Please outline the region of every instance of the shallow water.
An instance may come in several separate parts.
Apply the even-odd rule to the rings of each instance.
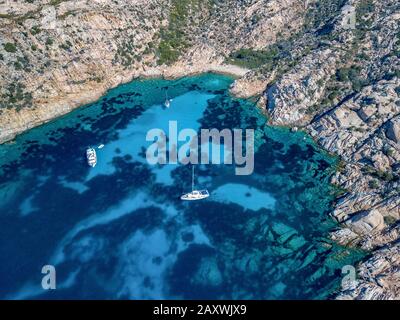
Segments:
[[[265,118],[252,102],[230,98],[227,90],[233,79],[225,76],[206,74],[174,81],[156,80],[135,81],[112,90],[97,102],[73,112],[64,117],[19,136],[14,143],[0,146],[0,298],[147,299],[179,298],[236,299],[312,299],[329,297],[340,285],[342,266],[354,263],[362,254],[337,246],[327,239],[328,232],[336,227],[328,215],[336,191],[328,182],[336,160],[317,148],[305,134],[267,126]],[[150,166],[145,160],[143,152],[151,143],[144,138],[150,128],[161,128],[167,131],[170,120],[178,121],[178,129],[189,128],[249,128],[256,129],[255,173],[248,176],[236,176],[233,165],[196,165],[197,184],[208,189],[212,197],[199,202],[184,203],[178,199],[191,186],[191,167],[180,165]],[[42,268],[46,264],[55,265],[57,272],[57,290],[44,291],[41,286]],[[85,156],[86,146],[106,144],[98,153],[98,164],[94,169],[87,166]],[[162,107],[166,87],[173,100],[170,110]]]

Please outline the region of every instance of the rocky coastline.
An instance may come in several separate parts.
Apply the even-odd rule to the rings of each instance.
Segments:
[[[131,81],[135,79],[158,78],[172,79],[204,73],[215,73],[224,74],[238,78],[242,77],[249,70],[233,65],[215,64],[203,68],[195,69],[178,69],[174,70],[157,68],[153,68],[132,73],[119,74],[115,77],[109,79],[108,83],[97,86],[90,86],[77,93],[70,94],[65,97],[39,105],[29,109],[23,109],[19,111],[13,110],[6,110],[1,113],[0,118],[0,143],[4,143],[11,142],[18,135],[28,130],[46,123],[70,112],[77,108],[81,107],[97,100],[103,96],[107,91],[120,85]]]
[[[174,10],[174,1],[133,1],[128,8],[129,13],[120,14],[125,3],[111,3],[106,0],[90,2],[50,1],[43,0],[36,4],[17,2],[6,8],[0,4],[1,47],[8,43],[17,44],[14,52],[12,47],[2,53],[0,82],[4,88],[2,97],[9,97],[15,88],[12,83],[21,83],[20,99],[2,100],[2,106],[13,106],[0,108],[0,143],[11,140],[18,134],[67,113],[80,106],[96,100],[109,89],[138,77],[157,77],[174,78],[206,72],[217,72],[235,75],[237,79],[231,89],[232,94],[244,98],[259,96],[258,105],[269,113],[270,124],[302,128],[308,132],[320,146],[343,159],[331,181],[344,191],[331,214],[342,226],[330,236],[344,246],[357,246],[369,251],[371,255],[356,267],[358,277],[356,285],[345,288],[338,294],[337,299],[400,299],[400,165],[400,82],[399,33],[400,10],[394,0],[374,1],[354,0],[338,2],[339,8],[325,24],[319,25],[313,20],[314,29],[307,29],[300,35],[292,37],[292,30],[307,25],[307,8],[303,1],[252,1],[242,6],[229,1],[220,8],[209,9],[196,2],[197,10],[190,13],[192,20],[188,32],[197,35],[187,41],[187,45],[178,59],[159,64],[160,54],[156,52],[154,42],[163,44],[162,31],[172,23],[168,13]],[[261,49],[280,41],[283,45],[276,48],[281,54],[277,60],[267,58],[259,69],[230,65],[226,58],[242,48]],[[364,13],[356,18],[363,23],[355,29],[344,27],[342,22],[347,20],[349,7]],[[33,65],[44,66],[39,70],[25,71]],[[125,39],[140,42],[141,46],[133,46]],[[15,69],[16,63],[23,65],[22,69]],[[45,27],[53,22],[52,28]]]

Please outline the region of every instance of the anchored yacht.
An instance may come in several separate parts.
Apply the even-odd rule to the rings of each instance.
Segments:
[[[204,189],[205,190],[194,190],[194,166],[192,166],[192,191],[181,196],[181,200],[190,201],[205,199],[205,198],[209,197],[209,193],[208,190]]]
[[[92,167],[95,167],[97,163],[97,157],[96,152],[94,148],[91,147],[86,150],[86,154],[88,165]]]
[[[166,91],[166,99],[164,103],[164,106],[167,108],[171,107],[170,106],[171,101],[173,100],[168,98],[168,94]]]

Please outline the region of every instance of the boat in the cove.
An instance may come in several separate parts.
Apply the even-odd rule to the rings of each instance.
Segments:
[[[194,187],[194,166],[192,166],[192,191],[181,196],[181,200],[190,201],[199,200],[204,199],[209,197],[209,193],[207,189],[199,190],[195,190]]]
[[[168,98],[168,94],[166,91],[166,98],[164,104],[164,105],[167,109],[168,107],[169,109],[171,102],[173,100]]]
[[[96,166],[97,162],[97,157],[95,149],[91,147],[89,147],[86,151],[87,162],[89,166],[94,167]]]

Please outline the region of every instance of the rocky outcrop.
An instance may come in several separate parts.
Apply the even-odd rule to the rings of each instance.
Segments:
[[[360,280],[355,288],[344,291],[338,298],[343,299],[399,299],[399,267],[400,259],[398,242],[400,238],[399,230],[400,208],[400,141],[400,80],[397,71],[400,61],[397,51],[400,43],[397,32],[400,19],[399,11],[389,9],[394,1],[348,1],[348,4],[358,8],[358,25],[368,24],[367,28],[354,32],[343,28],[343,20],[338,16],[331,32],[333,40],[327,41],[323,49],[318,49],[302,59],[296,67],[282,75],[278,80],[265,91],[266,107],[270,114],[270,120],[272,124],[292,126],[303,126],[324,149],[341,157],[342,161],[338,172],[332,177],[332,182],[344,190],[344,195],[339,198],[331,215],[339,222],[341,227],[331,235],[334,240],[343,245],[357,246],[372,252],[372,257],[358,266]],[[355,37],[356,32],[363,33],[362,42]],[[360,10],[369,10],[368,14],[360,17]],[[356,58],[362,51],[364,59]]]
[[[393,119],[389,121],[387,126],[386,133],[387,138],[398,144],[400,143],[400,118],[396,118],[398,119]]]
[[[384,219],[381,213],[378,210],[375,209],[353,214],[345,224],[347,226],[356,234],[360,236],[364,236],[374,232],[382,230],[385,226]]]
[[[0,143],[12,139],[19,133],[66,113],[83,104],[96,100],[109,89],[137,77],[157,76],[178,77],[209,71],[227,73],[242,77],[248,70],[235,66],[227,66],[223,63],[230,52],[244,47],[261,48],[276,41],[277,37],[289,37],[292,30],[303,22],[304,5],[294,0],[254,0],[243,2],[232,0],[221,2],[190,0],[185,1],[167,0],[124,0],[112,1],[106,0],[86,1],[54,0],[0,2]],[[252,86],[244,84],[242,92]],[[263,89],[259,89],[252,92],[257,93]]]
[[[396,87],[400,85],[400,79],[390,81],[380,81],[375,85],[366,87],[363,91],[332,110],[311,124],[308,128],[319,144],[331,152],[338,154],[348,163],[343,170],[334,177],[334,182],[351,191],[339,200],[337,206],[332,214],[339,221],[344,221],[357,212],[381,206],[382,201],[390,199],[393,204],[398,193],[398,183],[396,177],[399,173],[397,165],[400,158],[400,149],[398,145],[388,138],[385,134],[387,125],[397,119],[400,111],[395,102],[400,100],[395,91]],[[394,205],[383,210],[383,216],[389,216],[398,217],[396,205]],[[364,116],[368,111],[369,117]],[[370,104],[364,104],[367,100]]]
[[[313,1],[279,0],[213,1],[139,0],[51,1],[49,0],[0,2],[0,143],[12,139],[15,135],[97,99],[109,89],[137,77],[176,77],[210,71],[234,74],[239,77],[231,87],[231,92],[241,98],[261,94],[258,104],[267,110],[271,124],[301,127],[308,131],[321,146],[342,159],[332,182],[344,191],[331,214],[342,227],[331,235],[340,244],[358,246],[371,252],[371,257],[358,266],[359,283],[339,295],[339,299],[399,299],[400,228],[398,221],[400,217],[400,67],[399,10],[396,0],[349,0],[343,6],[343,1],[329,0]],[[225,64],[233,51],[245,48],[262,51],[261,65],[251,70]]]
[[[335,66],[340,55],[334,50],[327,48],[328,49],[319,50],[307,56],[293,69],[287,73],[283,74],[281,78],[274,84],[269,87],[265,94],[267,98],[267,108],[270,112],[271,122],[278,125],[305,125],[309,123],[312,118],[312,113],[308,112],[308,107],[313,105],[319,102],[325,89],[325,85],[329,79],[336,71]]]
[[[358,278],[354,289],[345,290],[339,294],[338,299],[343,300],[353,299],[374,300],[400,300],[400,244],[397,243],[388,247],[375,251],[372,257],[358,266]]]
[[[230,89],[230,91],[234,96],[242,98],[247,98],[261,95],[264,91],[267,86],[274,78],[276,74],[271,74],[268,78],[262,77],[253,71],[249,71],[244,75],[233,83]]]

